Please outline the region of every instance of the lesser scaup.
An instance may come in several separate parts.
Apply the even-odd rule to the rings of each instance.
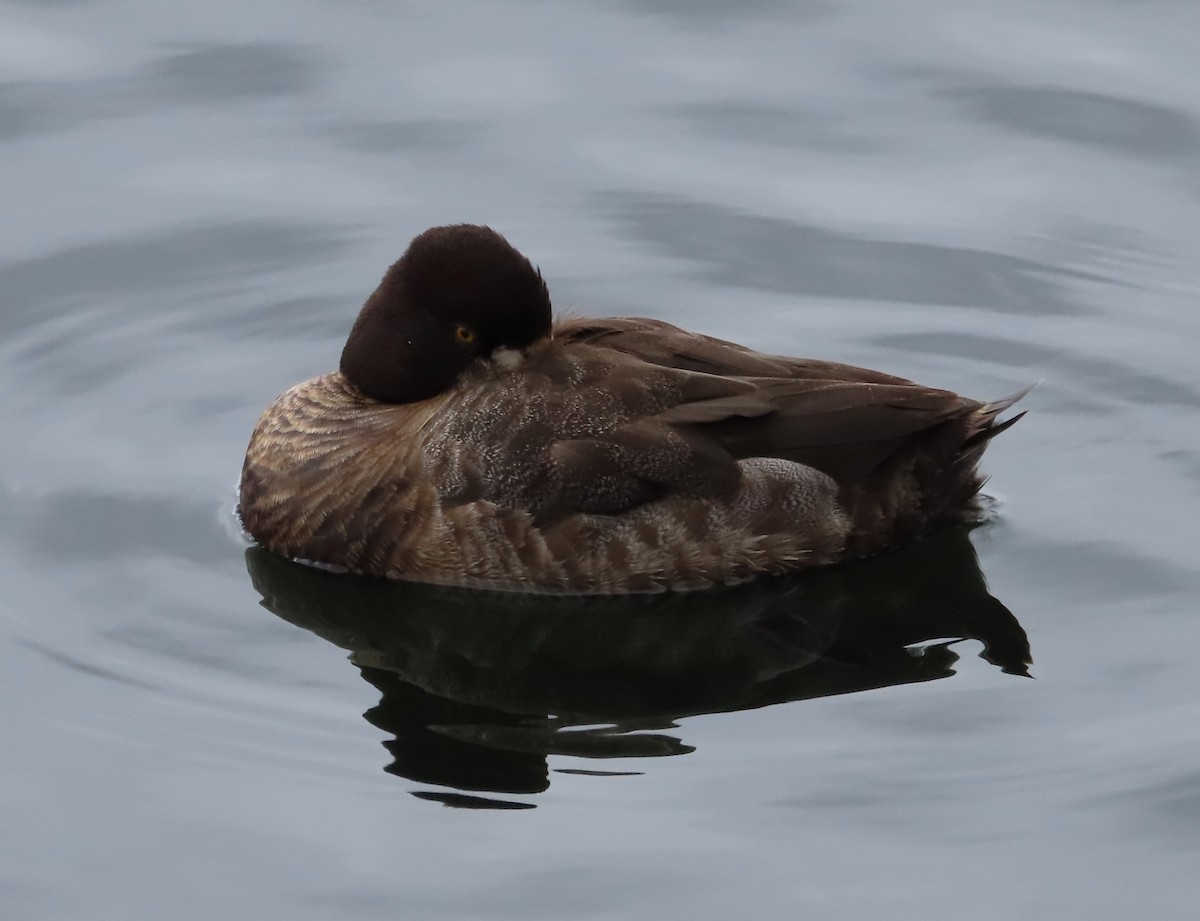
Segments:
[[[698,588],[872,555],[978,513],[978,461],[988,441],[1018,419],[997,417],[1025,393],[986,403],[871,370],[823,361],[768,355],[651,319],[620,318],[553,320],[548,290],[539,271],[499,234],[484,226],[435,227],[419,235],[366,301],[349,335],[337,371],[291,387],[266,410],[252,436],[241,480],[240,511],[245,529],[269,551],[351,571],[429,582],[515,590],[614,593]]]

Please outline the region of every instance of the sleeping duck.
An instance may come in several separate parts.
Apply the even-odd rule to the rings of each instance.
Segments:
[[[988,441],[1020,418],[998,419],[1024,392],[987,404],[875,371],[829,362],[768,355],[647,318],[555,319],[541,273],[500,235],[485,226],[435,227],[417,236],[365,303],[343,349],[339,370],[294,386],[271,403],[253,431],[240,483],[240,513],[245,529],[266,549],[336,569],[418,581],[520,591],[620,593],[702,588],[869,556],[978,514],[978,461]]]

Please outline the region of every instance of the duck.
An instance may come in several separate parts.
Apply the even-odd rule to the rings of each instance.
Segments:
[[[646,317],[555,318],[542,272],[494,229],[460,224],[430,228],[416,236],[363,305],[345,343],[337,370],[293,386],[270,403],[253,430],[241,474],[238,510],[245,532],[269,552],[341,572],[482,589],[573,594],[620,594],[702,589],[871,557],[981,514],[979,460],[988,442],[1023,416],[1000,417],[1029,391],[985,403],[874,370],[829,361],[771,355]]]

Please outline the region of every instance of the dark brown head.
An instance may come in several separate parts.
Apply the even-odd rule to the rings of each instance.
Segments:
[[[383,402],[406,403],[427,399],[446,390],[473,361],[490,358],[498,348],[523,350],[551,332],[551,307],[548,291],[539,271],[500,235],[487,227],[466,224],[431,228],[415,238],[403,256],[388,270],[376,291],[366,301],[352,329],[340,359],[341,374],[366,395]]]

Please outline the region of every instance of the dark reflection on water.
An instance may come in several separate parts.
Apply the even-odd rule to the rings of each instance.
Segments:
[[[388,154],[403,152],[422,152],[444,155],[458,151],[485,140],[485,129],[479,123],[465,119],[446,119],[429,118],[398,121],[338,121],[322,129],[321,133],[338,146],[353,151]]]
[[[1068,378],[1077,389],[1071,396],[1087,398],[1090,411],[1101,411],[1114,401],[1130,405],[1171,404],[1193,409],[1200,406],[1200,392],[1188,383],[1155,373],[1153,368],[1138,367],[1132,363],[1071,353],[1067,350],[999,336],[988,337],[952,332],[924,332],[919,334],[898,333],[873,337],[871,341],[881,347],[927,354],[942,354],[985,362],[995,362],[1009,368],[1052,369],[1057,375]]]
[[[647,197],[615,192],[600,196],[600,204],[622,220],[633,238],[655,245],[671,255],[695,261],[703,278],[725,285],[828,298],[858,298],[903,303],[967,306],[1003,313],[1037,315],[1087,313],[1086,307],[1072,301],[1064,283],[1068,279],[1103,280],[1096,274],[986,250],[909,241],[869,238],[824,227],[748,213],[721,205],[666,196]]]
[[[682,119],[696,134],[737,142],[747,137],[754,137],[758,144],[792,149],[813,149],[842,153],[883,153],[884,143],[848,126],[849,119],[843,112],[823,111],[798,105],[791,107],[771,106],[735,100],[721,100],[664,107],[664,114]]]
[[[172,101],[211,104],[232,100],[300,94],[312,88],[320,68],[310,51],[301,47],[269,43],[219,44],[189,49],[166,58],[153,67],[150,77],[155,88]]]
[[[989,593],[965,529],[958,529],[873,561],[712,592],[619,598],[569,598],[485,593],[334,575],[289,562],[255,547],[247,551],[247,567],[266,608],[352,653],[351,659],[382,697],[365,718],[389,734],[390,774],[464,791],[529,795],[549,788],[548,756],[645,758],[684,754],[694,750],[668,731],[682,718],[937,679],[954,674],[956,640],[974,639],[983,643],[982,657],[1009,674],[1024,675],[1031,659],[1028,638],[1011,612]],[[457,806],[513,805],[501,800],[426,792],[422,797]]]
[[[1115,96],[1060,87],[992,87],[945,90],[943,95],[961,101],[970,107],[975,116],[1013,130],[1037,136],[1058,139],[1142,157],[1193,155],[1200,145],[1200,132],[1195,121],[1185,113],[1163,106]]]
[[[50,113],[46,111],[45,99],[25,85],[9,83],[0,83],[0,142],[51,132],[58,129],[59,121]]]
[[[81,303],[89,304],[108,296],[132,297],[149,292],[198,286],[218,278],[222,284],[258,273],[294,266],[299,259],[318,261],[346,247],[345,234],[327,226],[289,221],[246,220],[221,224],[188,227],[96,241],[0,266],[0,287],[5,291],[5,309],[0,315],[0,333],[14,334],[27,327],[44,323],[50,316],[78,314]],[[176,306],[183,313],[190,313],[184,306]]]
[[[626,4],[636,12],[674,17],[684,21],[709,20],[721,21],[732,19],[743,21],[750,19],[766,18],[784,13],[794,21],[811,22],[832,14],[837,10],[837,5],[829,0],[744,0],[738,3],[731,3],[726,0],[626,0]]]

